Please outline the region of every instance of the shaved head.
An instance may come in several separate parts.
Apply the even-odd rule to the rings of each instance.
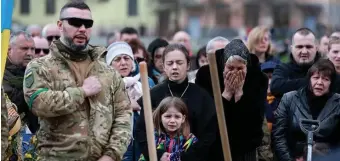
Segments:
[[[70,16],[71,15],[67,12],[71,12],[67,10],[67,9],[73,8],[83,10],[87,10],[91,11],[88,5],[85,3],[81,1],[72,1],[70,2],[69,2],[63,6],[60,12],[60,19],[65,18]],[[73,12],[70,13],[73,14]]]
[[[189,34],[187,32],[183,31],[179,31],[175,33],[173,37],[173,41],[174,43],[178,43],[184,45],[187,49],[187,50],[191,51],[191,38]]]
[[[35,37],[33,39],[35,43],[35,47],[38,48],[48,48],[49,47],[48,42],[45,38]]]
[[[46,38],[49,36],[54,35],[52,36],[59,35],[60,37],[60,32],[58,27],[57,24],[49,24],[45,25],[42,31],[42,35],[45,39]]]
[[[42,30],[40,26],[41,25],[35,25],[37,24],[33,25],[29,25],[26,30],[27,33],[32,35],[32,37],[36,37],[36,36],[40,37],[41,35],[41,30]]]
[[[179,41],[181,39],[185,38],[190,40],[190,36],[187,32],[183,31],[179,31],[175,33],[173,37],[173,41]]]

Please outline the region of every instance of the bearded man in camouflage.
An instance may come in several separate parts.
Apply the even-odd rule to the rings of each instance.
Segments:
[[[120,161],[128,146],[131,135],[131,121],[132,110],[130,106],[130,102],[125,90],[123,81],[119,74],[100,60],[101,55],[105,54],[106,50],[105,48],[93,46],[88,44],[93,22],[90,9],[85,3],[77,1],[72,1],[64,5],[61,10],[58,25],[61,35],[60,39],[53,41],[50,47],[51,53],[44,57],[36,59],[29,63],[25,72],[24,85],[24,89],[25,99],[33,113],[39,117],[40,128],[37,134],[38,144],[38,160],[49,161]]]

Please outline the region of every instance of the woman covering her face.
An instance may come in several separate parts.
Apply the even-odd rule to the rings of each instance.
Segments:
[[[266,76],[261,71],[258,58],[253,54],[250,53],[242,40],[236,39],[230,42],[226,47],[215,52],[221,91],[225,117],[227,126],[232,158],[234,160],[251,161],[256,160],[256,149],[261,145],[263,134],[262,129],[268,81]],[[218,161],[223,160],[223,154],[221,144],[220,135],[218,132],[215,143],[216,144],[210,148],[215,152],[211,160]],[[197,78],[205,78],[204,82],[211,82],[209,68],[197,73]],[[196,83],[209,92],[211,96],[213,96],[211,84],[204,83],[203,84],[203,79],[196,80]],[[201,68],[208,67],[210,66],[204,66]]]
[[[322,59],[315,63],[308,71],[307,76],[309,82],[307,86],[297,91],[293,91],[285,94],[281,100],[278,108],[275,113],[275,119],[276,121],[273,126],[273,135],[274,149],[280,161],[294,160],[305,156],[306,139],[307,135],[301,130],[300,123],[301,119],[317,120],[320,121],[319,129],[314,133],[314,139],[315,143],[313,148],[313,152],[319,152],[312,158],[329,154],[334,149],[339,148],[340,144],[340,95],[335,93],[336,85],[335,81],[336,79],[336,74],[334,66],[329,60]],[[324,147],[320,149],[317,147]]]
[[[263,122],[266,97],[266,93],[268,85],[268,81],[266,76],[261,71],[258,58],[254,54],[250,54],[242,40],[236,39],[230,42],[224,49],[222,58],[221,56],[216,62],[219,70],[220,83],[225,116],[228,132],[232,157],[233,160],[251,161],[256,160],[256,149],[261,145],[263,134],[262,128]],[[221,145],[214,147],[216,151],[215,157],[217,156],[215,160],[223,160],[223,154]],[[210,72],[206,72],[204,77],[210,76]],[[215,143],[221,144],[220,140]]]

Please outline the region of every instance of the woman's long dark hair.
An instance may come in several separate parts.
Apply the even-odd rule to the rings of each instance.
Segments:
[[[206,46],[202,46],[204,47],[201,47],[197,53],[196,58],[196,62],[197,68],[200,68],[199,64],[199,60],[202,56],[207,57]]]

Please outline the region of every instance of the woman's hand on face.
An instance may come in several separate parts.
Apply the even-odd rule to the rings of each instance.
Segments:
[[[228,72],[224,72],[224,90],[222,94],[222,98],[223,97],[228,100],[229,100],[229,102],[232,97],[234,93],[233,85],[232,82],[235,81],[235,74],[234,76],[233,72],[229,71]]]
[[[235,76],[232,87],[233,87],[235,99],[235,102],[238,102],[241,98],[243,94],[243,87],[245,79],[245,72],[241,70],[235,72]]]
[[[233,81],[233,85],[235,92],[239,90],[242,90],[244,83],[245,79],[245,75],[244,71],[239,70],[239,72],[238,70],[235,74],[235,78],[236,76],[234,83]]]
[[[235,92],[237,88],[240,80],[239,76],[240,78],[240,76],[238,71],[234,71],[233,77],[232,86]]]
[[[235,81],[236,77],[235,72],[231,71],[227,72],[225,72],[224,83],[225,87],[224,91],[234,93],[234,83],[236,80]]]

